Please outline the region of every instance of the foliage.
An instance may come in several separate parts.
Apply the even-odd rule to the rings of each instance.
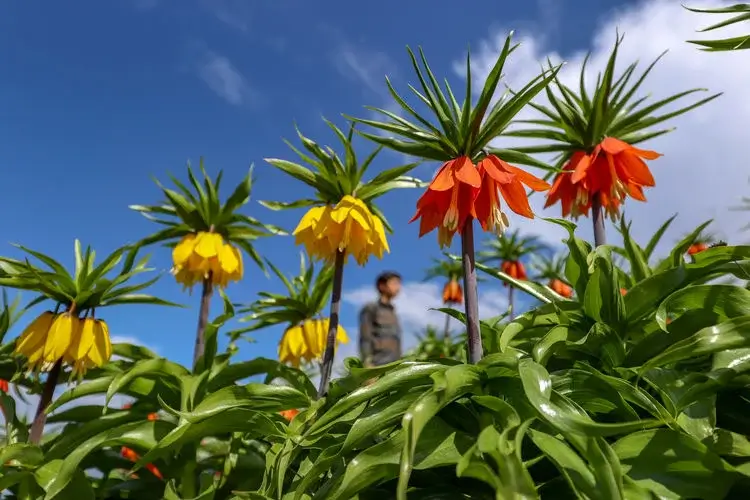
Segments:
[[[750,20],[750,4],[743,3],[733,5],[719,8],[707,9],[685,7],[686,9],[696,13],[719,14],[737,14],[718,23],[709,26],[699,31],[706,32],[719,29],[742,22]],[[703,51],[728,51],[750,49],[750,34],[734,37],[716,40],[689,40],[688,42],[699,46]]]
[[[463,264],[461,260],[456,260],[450,259],[447,255],[440,259],[432,257],[433,264],[425,271],[424,281],[431,280],[437,278],[443,278],[448,281],[454,280],[458,281],[462,277],[463,269]]]
[[[477,252],[477,256],[483,263],[487,263],[495,261],[500,263],[505,262],[516,262],[527,256],[536,254],[548,250],[547,246],[540,241],[539,238],[533,235],[521,235],[519,231],[507,231],[503,234],[485,241],[485,250]]]
[[[255,239],[266,236],[286,234],[284,230],[275,226],[263,223],[252,217],[239,213],[239,209],[246,205],[250,199],[253,184],[251,167],[226,200],[222,202],[220,192],[223,171],[219,171],[215,179],[211,178],[206,171],[203,157],[199,163],[199,169],[203,178],[199,181],[188,162],[187,169],[189,187],[174,176],[169,176],[177,190],[164,187],[159,181],[155,180],[164,197],[164,201],[158,205],[131,205],[130,208],[140,213],[149,220],[167,227],[139,241],[139,246],[145,246],[164,241],[168,247],[174,247],[179,239],[191,233],[204,232],[213,232],[221,235],[224,240],[238,246],[262,268],[264,263],[252,244]]]
[[[577,151],[589,152],[608,135],[632,145],[669,133],[672,129],[652,129],[657,125],[706,104],[721,94],[714,94],[674,110],[655,114],[664,108],[706,89],[690,89],[648,104],[649,96],[637,96],[642,84],[664,54],[652,62],[640,75],[636,76],[637,62],[628,65],[619,76],[615,73],[619,47],[623,39],[619,34],[603,72],[598,75],[593,93],[587,90],[586,78],[588,54],[582,66],[577,89],[565,85],[557,77],[545,90],[549,105],[532,102],[530,106],[540,114],[539,118],[517,121],[529,127],[509,131],[506,135],[514,137],[542,140],[542,144],[513,148],[516,152],[527,153],[555,153],[560,156],[555,166],[558,170]]]
[[[299,157],[306,166],[277,158],[266,158],[267,162],[292,177],[313,188],[317,199],[304,199],[291,202],[260,201],[262,205],[273,210],[281,210],[324,205],[334,205],[348,195],[364,202],[368,209],[380,219],[388,231],[392,233],[392,228],[383,214],[373,202],[377,198],[394,189],[420,187],[423,183],[418,179],[405,175],[416,167],[418,163],[411,163],[384,171],[364,183],[363,178],[380,152],[382,148],[376,148],[360,163],[353,146],[354,123],[350,126],[347,135],[330,121],[324,120],[344,147],[343,160],[331,147],[322,147],[296,130],[302,145],[309,154],[302,152],[289,141],[284,141]]]
[[[419,361],[425,361],[446,358],[455,359],[459,361],[466,361],[465,347],[466,341],[466,336],[462,335],[457,337],[453,337],[449,335],[439,335],[436,328],[429,326],[425,329],[424,335],[417,335],[419,343],[407,357]]]
[[[299,274],[290,279],[269,261],[268,265],[274,273],[282,282],[286,290],[286,295],[278,294],[262,291],[258,293],[259,299],[246,307],[240,309],[239,313],[250,313],[239,320],[243,322],[252,322],[250,326],[230,332],[230,336],[234,339],[241,334],[280,324],[295,325],[320,315],[330,298],[332,284],[333,272],[331,266],[325,266],[316,274],[315,265],[311,262],[307,264],[304,254],[300,254],[300,267]]]
[[[489,243],[490,257],[513,261],[534,253],[535,279],[526,281],[480,261],[475,266],[488,280],[507,283],[537,299],[540,304],[514,318],[503,315],[478,322],[485,356],[475,364],[467,363],[467,335],[452,337],[428,328],[412,354],[388,365],[366,369],[356,357],[344,360],[345,372],[319,397],[309,374],[269,358],[238,359],[234,342],[241,334],[281,324],[294,325],[319,316],[337,285],[331,267],[318,268],[301,257],[299,275],[288,277],[251,246],[257,237],[284,232],[237,212],[250,199],[250,172],[224,203],[219,200],[220,175],[210,179],[201,163],[202,183],[188,167],[189,188],[173,178],[177,190],[162,188],[165,204],[131,207],[168,228],[134,244],[122,247],[97,264],[94,251],[76,242],[73,272],[49,256],[19,246],[31,259],[0,258],[0,286],[34,293],[26,308],[4,297],[0,317],[0,378],[10,383],[11,391],[0,390],[0,408],[4,421],[0,443],[0,497],[21,500],[157,499],[176,500],[500,499],[583,498],[592,500],[701,499],[743,498],[750,484],[750,287],[741,283],[750,277],[750,245],[715,245],[687,255],[690,246],[706,235],[707,221],[679,241],[661,258],[656,254],[675,217],[666,221],[644,245],[632,238],[631,222],[619,218],[622,245],[592,245],[577,236],[574,223],[547,218],[567,231],[564,252],[554,256],[533,237],[511,233]],[[190,233],[215,231],[277,275],[286,293],[259,292],[257,299],[238,311],[249,327],[231,330],[238,308],[220,287],[223,310],[211,320],[206,299],[201,309],[203,347],[190,368],[135,345],[115,344],[110,362],[87,370],[80,384],[57,386],[54,376],[29,377],[8,333],[23,313],[46,300],[84,310],[120,304],[174,305],[145,293],[156,278],[133,284],[130,280],[151,270],[136,256],[142,246],[159,242],[170,244]],[[409,51],[422,90],[411,89],[438,121],[425,120],[388,85],[392,96],[417,125],[390,111],[380,110],[391,122],[357,121],[401,137],[397,139],[360,133],[385,147],[430,159],[445,160],[460,154],[479,155],[534,95],[546,89],[554,110],[532,104],[550,120],[535,121],[545,132],[523,136],[553,139],[553,146],[500,153],[513,162],[543,164],[526,153],[568,152],[614,132],[634,143],[666,132],[646,129],[714,97],[661,116],[652,113],[691,91],[643,107],[633,97],[647,71],[628,87],[635,65],[614,78],[615,50],[592,98],[582,84],[578,95],[558,82],[552,67],[509,98],[491,102],[507,56],[514,50],[509,37],[474,107],[471,101],[471,72],[468,58],[466,99],[458,105],[448,84],[443,92],[420,51],[422,67]],[[414,164],[381,172],[366,183],[361,179],[380,148],[360,163],[353,150],[353,124],[347,134],[328,123],[344,146],[343,158],[298,134],[310,156],[293,148],[310,168],[273,158],[269,163],[314,188],[316,199],[264,204],[273,210],[334,203],[354,194],[382,218],[372,201],[390,189],[419,184],[405,175]],[[49,424],[41,442],[30,439],[24,395],[43,393],[52,403],[38,406]],[[449,255],[427,271],[428,277],[457,278],[463,265],[459,257]],[[546,285],[554,279],[571,286],[576,293],[565,298]],[[438,310],[466,325],[466,314],[450,307]],[[219,333],[227,330],[232,341],[224,352],[219,349]],[[144,334],[154,334],[152,322],[143,322]]]

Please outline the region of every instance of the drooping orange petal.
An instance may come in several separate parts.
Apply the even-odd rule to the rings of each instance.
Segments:
[[[464,156],[455,160],[454,166],[456,179],[475,188],[480,188],[482,180],[479,173],[469,158]]]
[[[505,163],[505,167],[511,172],[512,172],[519,181],[527,186],[531,189],[538,192],[547,190],[551,188],[551,185],[542,179],[535,176],[518,167]]]
[[[626,185],[627,189],[628,189],[628,193],[632,198],[643,202],[647,201],[643,191],[642,187],[631,183]]]
[[[513,182],[506,184],[500,184],[499,187],[501,193],[509,208],[518,214],[530,218],[534,218],[534,215],[529,204],[526,192],[521,183],[517,180],[515,178]]]
[[[525,267],[522,262],[518,261],[517,264],[517,275],[518,273],[517,279],[523,280],[527,280],[527,275],[525,269]]]
[[[159,479],[163,480],[163,477],[159,470],[155,465],[151,464],[147,464],[146,467],[153,475]]]
[[[651,187],[655,186],[655,180],[650,170],[644,161],[637,156],[626,152],[617,156],[615,159],[619,177],[623,180],[631,181],[641,185]]]
[[[596,153],[589,155],[579,151],[577,156],[575,152],[571,159],[572,168],[573,172],[571,180],[573,184],[580,182],[586,175],[592,164],[592,159],[596,157]]]
[[[483,170],[496,182],[500,184],[506,184],[512,182],[515,176],[506,168],[507,165],[494,155],[488,155],[487,157],[480,161],[479,166]]]
[[[436,175],[429,185],[428,190],[437,191],[446,191],[451,189],[454,185],[454,170],[455,160],[451,160],[446,162],[441,166]]]
[[[649,160],[653,160],[657,159],[663,155],[654,151],[640,149],[633,147],[629,150],[634,154],[644,159]]]
[[[611,137],[605,137],[600,144],[601,149],[607,153],[613,155],[617,155],[625,151],[633,148],[628,143],[618,139]]]

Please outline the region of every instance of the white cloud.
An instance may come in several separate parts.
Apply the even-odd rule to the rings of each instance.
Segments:
[[[442,307],[442,284],[435,282],[404,282],[399,296],[395,299],[394,304],[403,332],[403,347],[405,351],[415,346],[418,342],[417,335],[423,334],[426,327],[431,326],[436,327],[441,333],[445,323],[445,313],[429,309]],[[499,289],[490,288],[480,283],[479,309],[480,317],[485,318],[496,316],[507,311],[507,293]],[[358,308],[376,299],[375,291],[369,286],[343,293],[343,300],[348,303]],[[355,326],[349,335],[356,341],[359,327]],[[451,318],[451,329],[455,331],[459,330],[459,323]]]
[[[201,6],[209,11],[221,22],[232,28],[244,33],[248,32],[252,13],[253,3],[242,0],[200,0]]]
[[[749,221],[748,213],[729,210],[750,190],[746,160],[748,150],[746,132],[742,125],[750,120],[750,65],[746,64],[747,53],[709,53],[701,51],[685,40],[731,37],[747,32],[746,24],[728,28],[717,35],[695,33],[699,29],[719,20],[690,12],[674,0],[652,0],[623,8],[606,17],[607,21],[598,26],[590,43],[589,83],[593,83],[596,73],[604,67],[614,42],[616,30],[626,35],[618,55],[619,69],[640,59],[639,70],[643,69],[664,50],[669,50],[642,85],[642,92],[653,94],[653,101],[690,88],[708,88],[709,92],[696,95],[700,98],[716,92],[725,92],[720,98],[669,122],[666,126],[676,126],[678,130],[644,144],[644,148],[656,150],[665,156],[650,163],[658,186],[646,191],[648,204],[629,200],[624,208],[626,216],[635,220],[632,228],[637,239],[645,242],[661,223],[674,213],[679,215],[664,243],[669,246],[700,223],[715,217],[714,233],[732,243],[743,237],[738,231]],[[555,62],[563,59],[555,51],[544,46],[544,40],[533,35],[521,38],[522,45],[511,56],[505,72],[508,76],[505,82],[512,88],[518,88],[539,73],[540,63],[549,58]],[[498,33],[482,43],[473,56],[473,67],[477,90],[482,85],[504,42],[506,33]],[[557,243],[565,233],[553,225],[512,216],[511,223]],[[566,54],[567,64],[560,73],[562,82],[575,86],[585,53]],[[560,217],[559,206],[542,212],[543,196],[533,196],[532,205],[541,216]],[[590,220],[580,219],[581,236],[591,238]],[[715,7],[729,5],[731,1],[708,0],[699,6]],[[454,67],[459,74],[464,74],[463,63],[457,62]],[[608,228],[609,239],[616,241],[614,228]],[[525,118],[534,112],[527,108]]]
[[[384,82],[386,75],[393,77],[395,65],[389,56],[382,52],[356,47],[348,43],[342,43],[332,55],[332,62],[341,75],[363,85],[370,91],[378,95],[386,95],[387,89]]]
[[[250,103],[254,98],[255,93],[244,76],[227,57],[215,53],[211,51],[206,51],[199,63],[197,69],[199,77],[207,84],[212,91],[232,105],[239,106]]]

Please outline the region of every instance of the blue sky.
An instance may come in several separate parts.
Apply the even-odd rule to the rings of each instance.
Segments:
[[[434,71],[460,83],[452,65],[463,58],[467,46],[478,47],[508,28],[543,41],[545,49],[565,55],[586,49],[598,23],[627,3],[610,0],[567,0],[506,3],[478,0],[463,9],[449,2],[364,2],[281,0],[262,2],[180,0],[122,0],[109,2],[78,0],[74,2],[47,2],[42,10],[36,2],[5,1],[0,6],[0,110],[0,146],[4,175],[2,253],[19,255],[8,243],[18,242],[72,264],[74,238],[91,245],[102,255],[157,228],[126,207],[131,204],[150,204],[161,198],[150,176],[166,180],[167,171],[183,177],[185,160],[204,156],[210,172],[225,169],[225,187],[239,180],[255,162],[256,190],[246,213],[291,230],[297,224],[301,211],[274,213],[256,204],[258,198],[286,201],[309,196],[305,186],[284,176],[262,161],[265,156],[294,159],[281,138],[294,138],[294,121],[307,136],[324,143],[334,140],[319,117],[326,116],[343,125],[340,113],[364,116],[363,105],[389,106],[382,77],[388,73],[400,90],[412,79],[404,46],[424,46]],[[187,310],[133,306],[100,311],[114,335],[137,338],[170,358],[187,363],[192,352],[198,297],[185,295],[167,274],[150,292],[188,305]],[[418,240],[416,225],[408,225],[419,191],[390,193],[379,203],[395,228],[390,255],[363,268],[347,267],[344,287],[351,293],[369,289],[378,271],[397,269],[408,283],[420,280],[429,257],[439,255],[434,234]],[[288,273],[297,270],[299,252],[291,237],[273,237],[258,243],[257,248]],[[246,280],[227,289],[234,302],[252,302],[258,290],[280,290],[279,284],[247,263]],[[242,347],[242,357],[275,356],[280,329],[256,334],[257,344]],[[162,272],[170,268],[170,250],[154,247],[152,264]],[[398,155],[385,153],[373,168],[373,173],[403,161]],[[356,325],[356,301],[344,304],[342,324]],[[363,142],[360,155],[372,147]],[[432,166],[419,171],[429,177]]]

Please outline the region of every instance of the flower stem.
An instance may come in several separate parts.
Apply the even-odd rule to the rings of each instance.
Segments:
[[[318,392],[318,398],[323,397],[328,391],[334,359],[336,339],[339,322],[339,318],[341,299],[343,281],[344,259],[345,255],[343,251],[337,251],[335,259],[330,313],[329,320],[329,328],[326,340],[326,346],[321,366],[321,377]]]
[[[509,298],[509,318],[512,322],[515,316],[514,299],[514,287],[511,285],[509,285],[508,300]]]
[[[30,431],[29,442],[33,444],[40,444],[47,418],[46,410],[53,398],[57,383],[62,367],[62,360],[58,360],[50,371],[47,376]]]
[[[477,278],[475,264],[475,256],[473,224],[473,219],[469,218],[466,222],[461,234],[462,244],[462,255],[464,286],[465,309],[466,319],[468,350],[468,359],[470,363],[475,364],[483,357],[483,349],[481,335],[479,326]]]
[[[209,274],[203,281],[200,308],[194,350],[194,359],[193,366],[196,367],[199,360],[204,354],[205,350],[205,331],[208,321],[211,299],[213,291],[212,277],[210,271]]]
[[[450,337],[450,322],[451,316],[447,314],[445,315],[444,336],[443,334],[444,339],[446,339]],[[446,306],[450,307],[452,303],[448,302]]]
[[[592,202],[592,217],[595,247],[596,246],[606,245],[606,236],[604,218],[604,212],[602,208],[600,196],[598,192],[593,195]]]

